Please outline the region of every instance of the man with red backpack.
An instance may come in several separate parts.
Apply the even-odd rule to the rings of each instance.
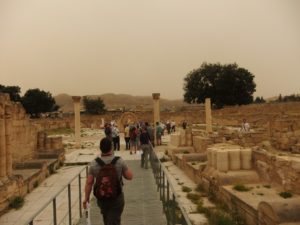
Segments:
[[[90,163],[90,165],[85,187],[85,199],[83,202],[83,206],[86,210],[87,205],[90,201],[90,194],[94,185],[93,193],[97,200],[97,203],[101,210],[103,217],[104,225],[121,225],[121,215],[123,211],[124,207],[124,194],[122,188],[123,184],[122,177],[130,181],[133,177],[132,171],[128,168],[124,160],[119,157],[115,157],[112,148],[112,143],[110,139],[106,137],[101,140],[100,143],[101,157],[98,157]]]

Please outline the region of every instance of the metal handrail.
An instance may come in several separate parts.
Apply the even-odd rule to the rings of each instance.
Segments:
[[[192,222],[190,220],[186,211],[181,204],[177,203],[179,202],[177,196],[174,194],[176,193],[175,189],[170,181],[170,177],[169,176],[165,171],[167,171],[166,167],[161,163],[155,151],[152,151],[150,160],[152,165],[153,172],[156,180],[157,185],[161,200],[163,201],[163,209],[165,213],[170,213],[167,211],[171,210],[171,219],[170,216],[166,214],[167,220],[167,225],[172,224],[170,225],[179,224],[176,220],[176,205],[180,210],[180,212],[184,220],[180,220],[181,224],[188,225],[192,225]],[[171,209],[168,209],[170,201],[172,201],[172,204]],[[172,193],[171,200],[170,198],[170,189]],[[156,167],[155,163],[157,163]],[[166,201],[167,199],[167,203],[166,205]]]
[[[63,187],[56,192],[53,197],[52,197],[37,211],[27,220],[26,221],[23,225],[33,225],[33,222],[36,217],[46,208],[52,203],[53,205],[53,224],[56,225],[57,225],[56,203],[56,199],[67,187],[68,189],[68,193],[69,217],[69,224],[71,225],[72,223],[70,220],[71,219],[70,212],[71,209],[70,208],[71,201],[70,197],[71,189],[71,184],[77,177],[79,180],[79,207],[80,217],[82,217],[81,195],[81,174],[85,169],[87,174],[87,172],[88,166],[86,166],[81,170],[69,181],[67,185]]]

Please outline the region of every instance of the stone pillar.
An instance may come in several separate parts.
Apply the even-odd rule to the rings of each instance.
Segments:
[[[211,133],[212,131],[212,122],[211,107],[211,102],[210,98],[206,98],[205,100],[205,104],[206,120],[206,131],[207,133]]]
[[[160,106],[159,101],[160,97],[160,93],[154,93],[152,94],[153,100],[153,107],[154,123],[154,141],[155,145],[157,144],[156,137],[156,122],[160,122]]]
[[[12,147],[13,129],[12,119],[13,111],[13,106],[11,105],[6,105],[5,110],[5,132],[6,150],[6,174],[7,176],[11,176],[12,174]]]
[[[81,97],[79,96],[72,96],[73,101],[74,105],[74,110],[75,126],[75,146],[76,148],[80,148],[81,145],[80,136],[81,138],[80,133],[80,101]]]
[[[2,98],[0,98],[0,175],[0,179],[6,177],[6,146],[5,129],[5,125],[4,104],[1,104],[5,102],[1,102]]]
[[[105,124],[104,118],[101,118],[101,123],[100,128],[104,128]]]

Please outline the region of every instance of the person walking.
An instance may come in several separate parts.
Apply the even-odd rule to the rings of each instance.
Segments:
[[[111,125],[112,124],[108,123],[106,124],[105,125],[104,132],[106,137],[110,139],[112,142],[112,130]]]
[[[161,137],[163,134],[163,129],[160,125],[159,122],[156,122],[156,143],[157,141],[156,145],[158,146],[162,144],[162,137]]]
[[[153,147],[155,146],[154,139],[154,130],[152,126],[148,124],[150,123],[146,122],[145,125],[150,138],[151,143]]]
[[[114,169],[117,181],[118,181],[112,189],[116,191],[114,196],[106,199],[104,198],[100,199],[97,194],[97,203],[100,208],[103,219],[104,225],[121,225],[121,215],[123,211],[125,202],[124,198],[122,177],[128,180],[133,180],[133,175],[132,171],[128,167],[123,159],[119,157],[115,157],[112,148],[112,141],[108,138],[103,138],[100,142],[101,157],[98,157],[90,163],[88,174],[85,187],[85,198],[83,202],[83,208],[86,209],[87,205],[90,201],[90,194],[94,184],[94,194],[103,192],[95,192],[95,186],[100,189],[103,187],[98,185],[100,179],[102,173],[103,175],[104,167],[108,169],[107,165],[110,165],[111,170]],[[102,181],[106,181],[106,185],[110,177],[102,177],[107,179]],[[113,185],[113,182],[109,183]]]
[[[130,144],[131,148],[130,150],[130,154],[133,154],[132,149],[134,150],[134,154],[136,154],[137,149],[138,145],[138,141],[137,136],[138,132],[136,127],[134,126],[130,128]]]
[[[129,132],[130,128],[129,130],[129,126],[127,123],[124,130],[124,135],[126,146],[125,150],[126,148],[126,150],[130,150],[130,137]]]
[[[143,126],[142,129],[140,136],[140,146],[142,150],[141,159],[141,167],[147,169],[148,169],[148,162],[151,149],[150,142],[150,137],[147,131],[147,127],[145,126]]]
[[[112,128],[112,138],[114,146],[114,150],[120,151],[120,141],[119,130],[116,124],[114,124]]]

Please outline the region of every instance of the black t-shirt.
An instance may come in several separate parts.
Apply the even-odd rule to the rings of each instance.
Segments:
[[[140,142],[142,145],[145,144],[149,144],[149,142],[150,138],[148,133],[146,132],[142,132],[140,135]]]

